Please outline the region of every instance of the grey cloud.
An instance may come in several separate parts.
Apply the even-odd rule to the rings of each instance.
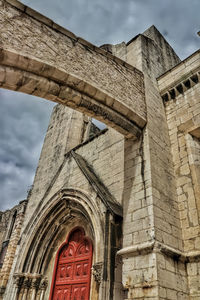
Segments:
[[[99,0],[75,0],[71,1],[61,0],[56,2],[52,0],[27,0],[23,2],[33,7],[76,34],[98,45],[106,43],[118,43],[122,41],[128,41],[137,34],[142,32],[153,24],[163,33],[169,32],[166,37],[175,49],[177,53],[182,59],[189,55],[199,47],[199,37],[195,34],[199,29],[199,18],[200,0],[194,0],[190,1],[186,0]]]
[[[0,92],[0,155],[0,188],[1,192],[0,203],[0,210],[6,209],[17,203],[26,197],[28,187],[32,184],[35,170],[47,126],[50,112],[54,104],[38,98],[25,95],[26,94],[17,93],[1,89]]]

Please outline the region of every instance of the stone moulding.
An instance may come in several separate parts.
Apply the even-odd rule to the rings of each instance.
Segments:
[[[118,101],[95,88],[72,75],[68,75],[64,72],[48,65],[31,59],[25,58],[30,65],[39,65],[38,69],[33,69],[28,66],[29,72],[19,64],[21,60],[18,55],[6,50],[0,49],[0,87],[29,94],[47,99],[48,100],[66,105],[73,109],[86,113],[91,116],[95,117],[106,124],[112,127],[128,138],[137,138],[141,135],[142,129],[130,118],[126,117],[122,114],[129,114],[129,109],[124,105],[118,102]],[[105,99],[105,103],[99,103],[99,98]],[[115,107],[109,107],[110,100],[112,102]],[[65,83],[64,77],[68,81],[70,77],[70,82]],[[82,90],[77,86],[83,86],[85,90]],[[11,60],[15,60],[12,56],[16,57],[16,61],[15,63]],[[45,74],[47,69],[48,71],[50,75]],[[90,96],[91,91],[93,91],[94,95]],[[75,82],[80,82],[76,87]],[[119,113],[120,107],[123,113]]]
[[[117,253],[117,255],[123,256],[126,257],[131,256],[144,255],[152,252],[155,244],[155,241],[150,241],[152,242],[146,242],[142,244],[134,246],[130,246],[125,248],[120,249]]]
[[[161,253],[175,260],[180,261],[184,263],[193,262],[200,262],[200,251],[194,251],[185,253],[171,247],[155,241],[148,241],[150,242],[146,242],[139,245],[131,246],[124,248],[120,249],[117,253],[117,255],[127,258],[142,255],[146,255],[150,253]]]
[[[168,88],[168,90],[161,94],[161,96],[164,102],[169,102],[167,101],[173,100],[178,96],[181,94],[183,94],[188,90],[198,83],[200,82],[200,71],[197,72],[189,76],[183,81],[179,82],[179,83],[177,82],[175,86]]]
[[[165,103],[171,100],[175,100],[179,95],[184,95],[185,92],[193,87],[200,82],[200,50],[195,51],[192,55],[188,57],[166,72],[159,77],[157,79],[159,90],[164,103]]]

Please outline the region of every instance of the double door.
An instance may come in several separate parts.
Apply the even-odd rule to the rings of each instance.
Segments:
[[[62,248],[59,254],[57,263],[52,300],[89,300],[89,296],[91,275],[92,251],[92,245],[85,239],[77,241],[71,241]]]

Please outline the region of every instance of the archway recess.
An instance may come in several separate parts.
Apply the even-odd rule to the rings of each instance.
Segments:
[[[55,102],[63,104],[80,111],[97,119],[112,127],[129,138],[137,138],[140,134],[142,129],[146,123],[146,109],[144,91],[144,81],[143,74],[138,70],[124,61],[78,37],[32,9],[15,0],[0,0],[0,30],[1,34],[0,53],[0,87],[38,96]]]

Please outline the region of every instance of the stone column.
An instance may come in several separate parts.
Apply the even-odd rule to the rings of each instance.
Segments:
[[[31,300],[35,300],[37,295],[37,293],[39,289],[41,279],[41,275],[37,274],[34,274],[32,278],[31,288],[30,299]]]
[[[23,289],[22,300],[27,300],[28,293],[31,286],[32,280],[31,276],[30,274],[26,274],[25,278],[24,279],[22,287]]]
[[[14,282],[13,293],[13,298],[11,299],[15,300],[18,300],[19,298],[19,294],[23,284],[24,278],[24,274],[19,273],[15,274],[14,274],[13,278],[14,278],[13,284]]]

